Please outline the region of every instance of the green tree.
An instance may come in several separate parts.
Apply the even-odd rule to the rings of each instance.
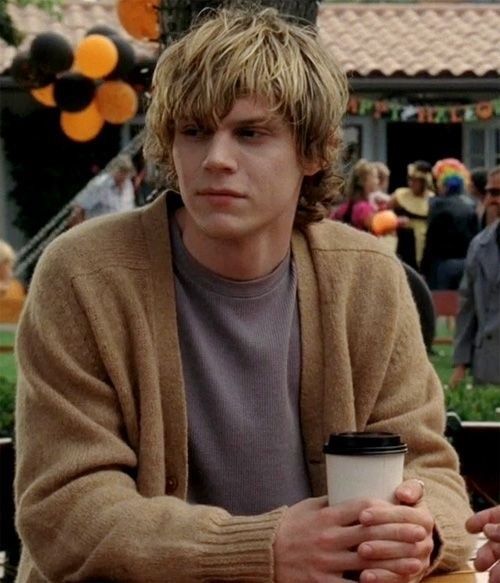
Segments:
[[[7,11],[7,5],[9,0],[0,0],[0,38],[11,45],[17,46],[22,41],[22,34],[18,31],[17,31],[11,18]],[[50,12],[54,14],[59,14],[59,10],[62,0],[10,0],[13,3],[15,3],[21,6],[33,5]]]

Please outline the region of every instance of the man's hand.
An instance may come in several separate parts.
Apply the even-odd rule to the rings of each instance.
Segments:
[[[451,376],[449,382],[450,387],[453,388],[462,381],[465,377],[466,373],[466,369],[465,365],[458,365],[454,367],[454,368]]]
[[[382,563],[390,561],[395,562],[412,560],[412,572],[407,574],[406,581],[418,580],[424,575],[430,564],[430,558],[434,547],[433,538],[434,520],[426,505],[422,500],[424,492],[423,484],[417,480],[407,480],[398,487],[395,494],[401,505],[376,506],[363,510],[360,515],[360,523],[365,526],[373,528],[374,535],[373,539],[360,545],[357,552],[363,559],[381,562],[373,568],[369,568],[363,571],[360,579],[361,583],[397,583],[405,580],[400,572],[388,568]],[[414,540],[408,541],[399,535],[398,529],[405,525],[411,525],[415,533]],[[397,536],[387,537],[382,528],[395,530]]]
[[[423,557],[427,531],[420,523],[428,523],[426,511],[398,506],[374,499],[357,499],[329,507],[326,497],[302,501],[287,510],[279,527],[274,544],[275,570],[275,583],[308,583],[312,581],[324,583],[338,583],[346,571],[364,572],[369,581],[386,581],[390,583],[406,583],[425,569]],[[377,524],[377,517],[387,516],[398,518],[397,511],[404,508],[404,520],[382,520]],[[365,511],[375,518],[373,524],[360,524],[360,518]],[[369,542],[374,544],[374,552],[366,548],[366,556],[359,552],[360,544]],[[380,557],[379,542],[383,542],[382,551],[388,558]],[[371,579],[369,573],[373,573],[376,579]],[[371,521],[366,514],[367,523]]]
[[[474,564],[478,571],[484,571],[492,567],[489,579],[490,583],[500,583],[500,505],[477,513],[467,520],[466,525],[467,530],[471,533],[478,533],[482,531],[489,540],[478,551]]]

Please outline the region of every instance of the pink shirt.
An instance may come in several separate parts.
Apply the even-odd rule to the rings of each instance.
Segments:
[[[361,230],[368,230],[366,227],[366,220],[370,217],[377,211],[377,207],[369,201],[358,201],[353,206],[351,217],[349,224]],[[333,219],[342,221],[345,214],[348,208],[349,203],[345,202],[337,208],[333,215]]]

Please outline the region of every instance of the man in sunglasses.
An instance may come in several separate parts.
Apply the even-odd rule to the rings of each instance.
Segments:
[[[460,286],[461,304],[456,326],[454,358],[455,367],[449,383],[452,387],[462,381],[469,367],[475,384],[500,384],[500,223],[499,219],[500,201],[500,165],[489,171],[486,187],[485,212],[487,219],[487,227],[474,238],[470,245],[466,259],[464,275]]]

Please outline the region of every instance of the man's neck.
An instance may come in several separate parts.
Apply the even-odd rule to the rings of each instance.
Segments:
[[[288,253],[290,246],[290,236],[284,238],[280,241],[276,241],[276,237],[259,237],[257,241],[253,238],[221,239],[205,237],[201,241],[197,232],[189,229],[189,225],[186,221],[185,209],[181,208],[177,212],[175,217],[181,231],[184,245],[193,257],[203,266],[219,276],[229,279],[240,281],[250,281],[266,276],[278,266]]]

